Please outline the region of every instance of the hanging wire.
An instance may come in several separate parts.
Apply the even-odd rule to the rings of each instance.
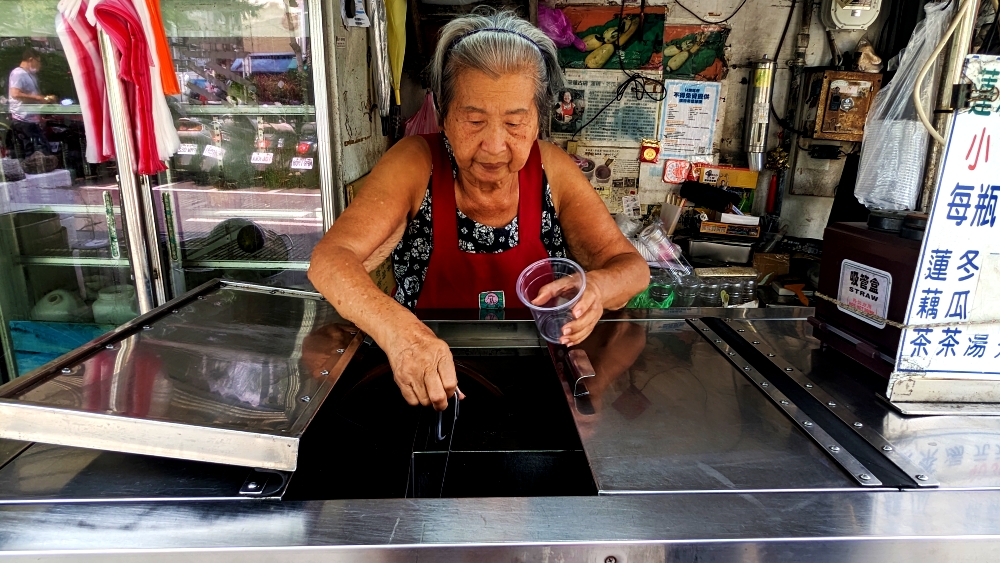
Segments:
[[[675,2],[678,6],[686,11],[700,21],[707,24],[721,24],[727,22],[737,15],[743,7],[747,4],[748,0],[743,0],[741,4],[734,10],[734,12],[724,19],[715,21],[710,21],[703,18],[684,5],[679,0],[675,0]]]

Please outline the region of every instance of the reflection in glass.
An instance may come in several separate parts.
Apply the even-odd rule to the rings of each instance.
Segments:
[[[10,377],[25,373],[86,342],[135,315],[134,292],[124,241],[115,163],[90,164],[85,157],[88,148],[80,102],[65,48],[55,31],[56,2],[17,1],[4,3],[4,16],[0,28],[0,320],[0,338]]]
[[[175,295],[212,278],[219,277],[291,287],[310,287],[305,275],[311,250],[323,233],[312,67],[308,33],[308,10],[302,0],[234,0],[209,6],[190,0],[164,0],[161,7],[182,93],[168,100],[182,144],[166,172],[159,174],[153,195],[171,269],[170,282]]]

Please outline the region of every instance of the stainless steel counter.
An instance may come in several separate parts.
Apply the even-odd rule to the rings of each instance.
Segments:
[[[298,561],[580,561],[612,563],[631,561],[866,561],[892,562],[990,560],[1000,545],[1000,433],[1000,417],[913,418],[900,415],[877,399],[878,382],[866,378],[850,363],[820,349],[803,317],[809,310],[765,310],[718,314],[726,320],[689,320],[715,311],[673,310],[609,315],[584,345],[595,372],[586,382],[587,395],[576,397],[558,349],[546,349],[527,320],[472,321],[459,315],[427,322],[461,354],[544,360],[547,352],[555,355],[558,377],[599,494],[594,496],[296,501],[247,497],[242,486],[255,475],[251,468],[63,446],[0,441],[0,557],[34,561],[67,558],[77,561]],[[330,361],[331,340],[322,327],[340,325],[325,302],[314,301],[310,315],[283,300],[286,316],[254,316],[297,327],[286,343],[241,341],[238,330],[229,330],[224,344],[247,352],[240,357],[278,349],[294,361],[274,360],[275,365],[314,366]],[[915,470],[891,462],[851,421],[885,439]],[[868,466],[882,485],[865,487],[843,467],[843,455]],[[923,487],[911,478],[918,470],[941,487]],[[348,401],[334,384],[328,408]],[[328,463],[351,463],[351,451],[325,458]],[[358,381],[349,365],[341,381]],[[359,353],[358,360],[377,364],[378,358]],[[182,358],[190,364],[195,342]],[[778,381],[788,367],[794,378]],[[835,437],[838,451],[826,449]]]
[[[585,405],[574,399],[569,383],[564,385],[568,400],[574,405],[573,416],[601,494],[722,490],[819,490],[855,487],[854,482],[780,410],[686,321],[685,320],[604,322],[584,345],[597,375],[585,381],[589,392]]]
[[[884,379],[875,380],[854,364],[833,351],[823,351],[820,341],[812,337],[812,326],[804,320],[792,321],[755,320],[751,322],[733,321],[732,326],[747,330],[739,334],[748,340],[758,339],[778,352],[777,358],[783,358],[823,391],[833,397],[839,408],[846,408],[866,427],[874,429],[887,439],[899,453],[907,458],[924,473],[949,488],[1000,488],[1000,416],[907,416],[899,413],[880,397],[885,389]]]

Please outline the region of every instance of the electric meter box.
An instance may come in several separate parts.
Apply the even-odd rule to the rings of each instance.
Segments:
[[[874,23],[880,13],[881,0],[823,0],[820,11],[823,24],[830,30],[866,30]]]
[[[802,130],[808,133],[807,137],[815,139],[854,142],[862,142],[865,123],[876,93],[880,90],[882,74],[814,69],[807,69],[805,77],[804,100],[802,111]]]

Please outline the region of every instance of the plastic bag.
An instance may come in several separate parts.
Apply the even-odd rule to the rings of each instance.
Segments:
[[[567,16],[560,10],[539,5],[538,10],[538,27],[542,31],[553,41],[558,48],[563,48],[572,45],[581,52],[586,52],[586,46],[582,39],[576,36],[573,31],[572,25]]]
[[[405,132],[404,136],[435,133],[439,132],[438,117],[433,95],[429,90],[421,107],[414,115],[405,122]]]
[[[948,28],[954,14],[955,2],[928,3],[925,7],[926,19],[918,24],[902,55],[897,73],[889,85],[877,94],[866,122],[855,194],[856,198],[869,209],[902,210],[915,210],[920,190],[930,136],[918,118],[913,100],[913,91],[917,76]],[[921,99],[925,108],[930,108],[934,99],[940,64],[936,62],[933,71],[929,73],[921,87]]]

